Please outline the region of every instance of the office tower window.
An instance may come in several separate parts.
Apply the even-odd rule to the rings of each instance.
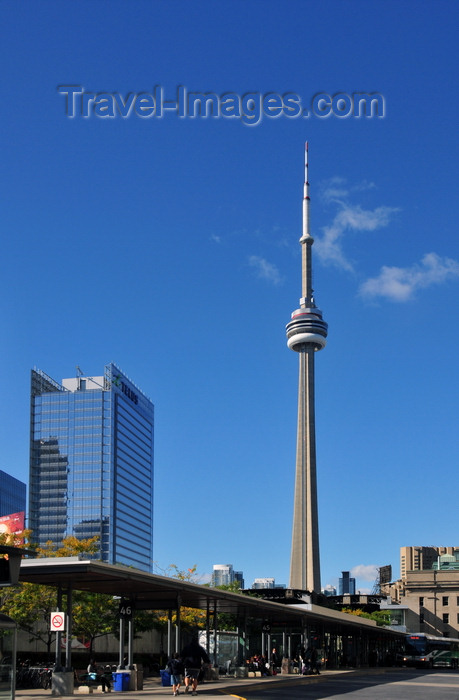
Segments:
[[[49,540],[59,544],[68,534],[83,539],[98,536],[100,545],[96,558],[111,564],[121,563],[151,572],[153,558],[152,543],[153,513],[153,447],[154,407],[150,400],[114,364],[108,364],[102,377],[77,377],[63,380],[61,385],[40,371],[32,370],[29,524],[34,542],[43,545]]]

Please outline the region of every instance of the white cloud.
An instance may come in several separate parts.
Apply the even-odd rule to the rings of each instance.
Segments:
[[[349,196],[349,189],[346,185],[346,179],[339,177],[334,177],[321,184],[320,189],[320,197],[326,202],[335,202],[338,200],[343,200]]]
[[[384,297],[393,301],[404,302],[412,298],[416,291],[459,277],[459,262],[449,258],[443,258],[434,253],[428,253],[422,259],[420,264],[415,264],[406,268],[382,266],[379,276],[366,280],[360,287],[359,292],[362,297],[369,298]]]
[[[347,198],[354,192],[361,192],[376,188],[375,184],[366,180],[351,186],[348,186],[345,178],[339,177],[333,177],[321,184],[320,189],[320,197],[327,203],[331,202],[340,203]]]
[[[386,206],[380,206],[373,209],[366,209],[358,204],[351,204],[349,199],[352,194],[376,188],[374,183],[365,180],[350,186],[344,178],[335,177],[323,183],[320,196],[326,203],[336,206],[336,212],[331,224],[322,228],[322,234],[316,239],[314,249],[318,257],[326,264],[331,264],[345,271],[354,272],[354,262],[346,255],[345,240],[347,234],[357,232],[373,232],[389,225],[391,218],[399,209]],[[368,279],[360,285],[359,294],[362,298],[371,299],[379,297],[398,302],[405,302],[411,299],[417,291],[459,277],[459,262],[449,258],[443,258],[432,252],[425,255],[420,262],[409,267],[382,266],[379,275]]]
[[[340,209],[335,216],[331,225],[324,227],[322,237],[316,240],[315,251],[323,262],[333,264],[345,270],[353,271],[353,263],[347,259],[343,250],[342,243],[343,234],[347,231],[372,231],[388,225],[391,216],[397,209],[384,206],[371,210],[367,210],[358,205],[351,205],[342,201],[335,200]]]
[[[281,276],[277,267],[265,259],[259,256],[252,255],[248,258],[249,265],[255,269],[257,277],[265,280],[275,285],[279,284],[282,280]]]
[[[326,181],[321,185],[320,196],[325,203],[334,205],[338,208],[331,224],[323,227],[321,236],[316,239],[315,250],[318,256],[324,263],[333,265],[347,271],[353,271],[355,265],[346,255],[343,244],[345,235],[350,232],[371,232],[388,225],[391,215],[399,209],[385,206],[381,206],[374,209],[366,209],[358,204],[351,204],[349,200],[352,194],[367,191],[375,188],[374,183],[366,180],[351,185],[343,178],[335,177]]]
[[[376,564],[367,565],[361,564],[352,568],[350,572],[351,577],[361,580],[368,581],[377,581],[379,568]]]
[[[363,181],[354,186],[351,190],[359,192],[365,191],[376,188],[376,184],[370,181],[364,180]]]

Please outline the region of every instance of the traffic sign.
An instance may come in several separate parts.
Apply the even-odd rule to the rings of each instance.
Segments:
[[[51,613],[50,620],[50,627],[51,631],[59,632],[65,630],[65,613],[57,611]]]

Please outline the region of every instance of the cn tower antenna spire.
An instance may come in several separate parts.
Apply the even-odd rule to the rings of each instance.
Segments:
[[[302,236],[299,242],[306,244],[302,246],[302,297],[300,300],[300,307],[313,308],[314,304],[312,284],[312,273],[311,246],[314,241],[310,234],[310,219],[309,212],[310,204],[308,170],[308,144],[307,140],[305,144],[304,163],[304,185],[303,208],[303,223]]]
[[[318,521],[315,436],[314,358],[315,352],[325,347],[328,327],[314,301],[312,285],[312,245],[314,241],[310,233],[309,209],[310,205],[308,171],[308,142],[305,142],[305,164],[303,210],[303,226],[300,241],[302,248],[302,295],[299,308],[292,313],[291,320],[286,326],[288,347],[299,354],[298,418],[297,433],[296,468],[290,575],[289,588],[312,592],[320,593],[320,567]]]
[[[305,142],[304,167],[304,186],[303,209],[303,236],[309,236],[309,200],[310,202],[309,193],[308,166],[308,142]]]

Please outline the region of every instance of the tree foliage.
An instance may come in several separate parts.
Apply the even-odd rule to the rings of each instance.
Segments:
[[[222,590],[224,590],[237,593],[242,593],[240,585],[240,581],[236,580],[228,584],[222,584],[215,587],[216,588]]]
[[[196,628],[205,629],[206,625],[206,612],[202,610],[181,606],[180,609],[180,625],[187,627],[191,630]],[[164,575],[184,581],[198,583],[197,565],[185,570],[180,570],[175,564],[171,564],[167,569],[162,572]],[[155,627],[161,634],[161,640],[166,631],[169,618],[169,612],[165,610],[155,612]],[[172,613],[172,623],[177,625],[177,614],[176,611]]]
[[[374,620],[378,626],[389,626],[391,621],[391,617],[390,612],[382,610],[378,610],[371,613],[366,612],[360,608],[355,609],[342,607],[341,612],[353,615],[362,617],[367,619]]]
[[[12,546],[20,548],[35,549],[33,545],[29,544],[31,534],[31,530],[26,529],[21,532],[15,533],[4,532],[0,533],[0,545]],[[0,554],[0,558],[4,556],[3,554]]]
[[[0,599],[0,612],[7,614],[17,622],[19,628],[28,633],[30,641],[39,640],[45,644],[49,656],[52,644],[55,640],[55,633],[50,628],[51,613],[57,609],[58,593],[55,587],[26,583],[22,583],[16,586],[1,588]],[[111,596],[80,592],[75,592],[73,611],[73,635],[86,637],[91,645],[96,637],[108,634],[115,629],[117,619],[114,610],[116,609]],[[0,544],[7,544],[29,549],[34,548],[38,557],[66,557],[81,554],[93,555],[98,549],[98,537],[80,540],[73,536],[66,537],[59,548],[49,540],[44,547],[29,545],[31,532],[27,530],[22,533],[0,538]]]
[[[118,606],[118,601],[114,600],[113,597],[105,594],[76,591],[73,598],[72,605],[72,617],[73,621],[72,634],[79,638],[83,638],[88,645],[90,655],[92,655],[94,641],[99,637],[105,636],[112,633],[116,633],[119,625]]]
[[[50,615],[57,607],[57,593],[55,588],[44,586],[40,586],[30,583],[24,583],[17,586],[1,588],[0,601],[0,611],[8,615],[15,620],[19,628],[29,634],[30,641],[39,640],[45,644],[49,655],[55,634],[50,629]]]
[[[80,554],[87,554],[92,555],[97,553],[99,548],[99,538],[95,536],[91,538],[81,540],[73,536],[69,536],[64,539],[60,547],[56,549],[56,544],[51,541],[47,541],[44,547],[37,547],[36,551],[37,551],[40,557],[64,557],[77,556]]]

